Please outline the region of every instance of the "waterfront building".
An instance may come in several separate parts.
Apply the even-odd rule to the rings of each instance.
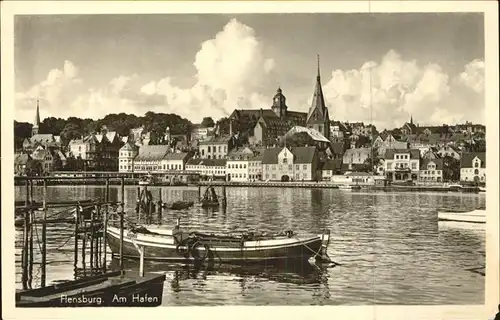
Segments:
[[[138,153],[138,148],[133,142],[129,141],[119,150],[119,172],[134,172],[134,160]]]
[[[139,147],[138,155],[134,158],[134,172],[156,172],[162,170],[162,161],[165,157],[170,151],[170,147],[166,145],[144,145]]]
[[[191,158],[192,154],[193,153],[183,152],[170,152],[165,155],[161,162],[162,170],[167,171],[184,171],[185,169],[186,162]]]
[[[378,156],[383,157],[385,156],[387,150],[395,149],[397,150],[404,149],[408,149],[408,143],[404,141],[397,140],[394,135],[388,132],[383,132],[375,139],[372,145],[375,149]]]
[[[457,160],[460,160],[460,154],[454,147],[450,145],[447,145],[442,147],[436,152],[441,156],[439,157],[443,157],[443,158],[447,156],[451,157]]]
[[[97,168],[95,169],[106,171],[119,171],[119,153],[123,143],[116,131],[108,131],[106,127],[107,126],[103,126],[100,133],[94,135],[97,141]]]
[[[340,175],[342,171],[342,160],[340,159],[327,159],[323,164],[321,171],[322,180],[325,181],[331,181],[334,175]]]
[[[486,183],[486,152],[472,152],[470,153],[462,153],[461,157],[460,174],[460,180],[466,182],[482,183]]]
[[[288,181],[292,180],[297,181],[310,181],[317,180],[319,175],[321,174],[319,170],[319,155],[316,147],[298,147],[290,148],[284,147],[282,148],[269,148],[264,151],[262,161],[262,166],[263,180],[280,181]]]
[[[226,181],[246,181],[250,180],[250,176],[249,172],[250,168],[250,159],[254,157],[254,151],[247,147],[241,147],[243,148],[238,148],[231,151],[227,158],[226,167]]]
[[[329,140],[330,134],[330,122],[328,109],[325,104],[325,100],[323,95],[320,75],[319,56],[318,57],[318,67],[316,81],[312,102],[307,116],[306,125],[309,128],[313,128],[319,132]]]
[[[49,174],[53,171],[58,170],[60,169],[57,164],[57,158],[56,160],[57,155],[52,152],[51,150],[47,149],[40,149],[35,151],[34,151],[32,155],[31,156],[33,160],[38,160],[41,164],[42,173],[43,175],[47,175]]]
[[[444,180],[443,159],[439,158],[432,159],[423,159],[421,162],[419,176],[419,182],[443,182]]]
[[[417,182],[420,168],[420,154],[419,150],[415,149],[391,149],[386,151],[385,156],[385,172],[388,180],[391,180],[395,182],[401,182],[411,180]]]
[[[87,135],[89,136],[78,138],[80,139],[74,139],[69,142],[68,146],[71,157],[72,155],[76,159],[82,159],[84,162],[87,168],[96,168],[96,160],[98,148],[98,143],[97,138],[93,135]]]
[[[232,137],[228,136],[218,136],[208,140],[202,141],[199,144],[199,152],[200,158],[207,159],[225,159],[233,147],[233,141]]]

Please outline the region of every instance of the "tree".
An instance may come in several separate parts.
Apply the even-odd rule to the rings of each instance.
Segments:
[[[25,139],[31,137],[32,126],[30,123],[24,122],[20,122],[14,121],[14,145],[16,150],[18,150],[22,148],[22,144]]]
[[[204,117],[201,124],[202,127],[213,127],[215,124],[214,120],[210,117]]]
[[[29,159],[26,165],[26,175],[29,176],[41,176],[43,172],[43,168],[42,164],[39,160]]]

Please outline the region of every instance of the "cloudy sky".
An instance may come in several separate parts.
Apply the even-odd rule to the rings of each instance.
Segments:
[[[36,99],[40,99],[41,117],[64,117],[73,116],[99,118],[109,113],[125,112],[141,115],[148,111],[176,113],[197,123],[206,115],[216,119],[228,115],[236,108],[268,108],[278,86],[282,87],[290,110],[307,112],[312,96],[316,74],[316,55],[320,54],[323,88],[332,119],[373,123],[380,129],[400,126],[412,116],[420,125],[462,122],[466,120],[485,123],[484,88],[484,31],[482,14],[400,14],[331,14],[322,14],[163,15],[17,16],[15,22],[16,120],[33,122]]]

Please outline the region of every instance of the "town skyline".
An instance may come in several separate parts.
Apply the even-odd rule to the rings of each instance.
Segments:
[[[320,55],[322,85],[331,120],[372,123],[379,129],[399,127],[413,117],[416,124],[429,125],[485,122],[484,89],[484,51],[483,16],[479,14],[303,14],[294,15],[248,14],[244,15],[158,15],[147,19],[139,15],[134,18],[118,16],[99,17],[59,16],[16,18],[15,62],[16,80],[16,97],[15,120],[32,123],[35,115],[36,99],[40,100],[40,117],[66,118],[77,115],[82,118],[98,119],[112,113],[143,115],[148,111],[177,114],[196,124],[209,115],[215,120],[229,116],[234,109],[269,109],[278,86],[282,88],[289,110],[307,112],[311,103],[316,75],[316,55]],[[92,37],[84,26],[98,26],[105,22],[107,31]],[[69,35],[76,30],[80,31],[76,43]],[[375,32],[379,41],[366,43]],[[149,36],[152,27],[163,31]],[[431,33],[420,30],[432,27],[438,29]],[[167,27],[178,26],[175,32]]]

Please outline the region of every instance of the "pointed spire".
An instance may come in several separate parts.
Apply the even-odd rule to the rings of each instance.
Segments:
[[[311,106],[308,113],[307,122],[323,122],[329,119],[328,112],[325,104],[325,100],[323,95],[321,81],[320,76],[319,53],[317,56],[318,69],[317,72],[317,77],[313,97]]]
[[[320,57],[318,53],[317,56],[317,81],[320,81]]]
[[[37,105],[35,119],[34,126],[39,127],[40,123],[39,106],[39,101],[37,98]]]
[[[410,124],[414,125],[413,124],[413,119],[411,114]]]

